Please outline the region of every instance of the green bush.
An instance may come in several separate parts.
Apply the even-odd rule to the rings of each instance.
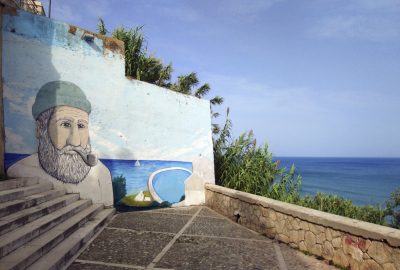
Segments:
[[[114,177],[112,181],[113,190],[114,198],[114,204],[118,204],[121,200],[123,198],[126,196],[126,179],[123,175],[119,175],[121,176]]]
[[[242,135],[224,150],[224,154],[220,156],[218,162],[220,165],[218,172],[218,178],[221,184],[230,188],[236,189],[255,194],[262,195],[268,194],[269,188],[273,182],[275,176],[279,171],[276,164],[272,160],[272,155],[268,153],[268,147],[257,148],[251,132]]]
[[[295,169],[294,165],[289,172],[279,167],[279,162],[273,161],[272,154],[268,152],[268,144],[261,147],[257,146],[256,140],[252,131],[243,133],[238,139],[232,140],[231,132],[232,124],[229,118],[229,110],[228,110],[225,124],[220,133],[218,138],[214,138],[214,153],[215,171],[217,184],[230,188],[250,193],[288,202],[296,202],[300,199],[299,192],[301,185],[301,177],[295,174]]]
[[[399,188],[391,194],[390,198],[386,203],[386,214],[390,222],[390,225],[395,228],[400,228],[400,188]]]
[[[266,195],[268,197],[273,199],[282,201],[290,203],[298,203],[300,199],[300,191],[302,180],[300,176],[295,173],[295,167],[293,164],[288,174],[284,168],[280,168],[275,178],[274,184],[271,187]]]
[[[326,194],[320,192],[313,196],[306,196],[300,199],[297,204],[306,207],[342,216],[378,224],[385,225],[385,209],[373,205],[361,206],[354,205],[352,201],[336,195]]]
[[[354,205],[352,201],[339,196],[322,193],[320,192],[313,196],[307,196],[301,197],[300,192],[302,181],[301,177],[296,174],[294,164],[288,172],[283,168],[279,168],[279,162],[274,162],[272,158],[272,154],[268,152],[268,146],[258,147],[252,131],[242,134],[238,139],[232,140],[231,131],[232,124],[229,118],[229,111],[228,109],[227,120],[218,138],[214,138],[214,150],[215,172],[217,184],[230,188],[294,204],[338,215],[368,222],[400,228],[400,189],[393,193],[385,209],[374,205],[360,206]]]

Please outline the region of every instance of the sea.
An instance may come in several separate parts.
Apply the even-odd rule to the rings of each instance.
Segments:
[[[148,190],[148,181],[150,176],[154,173],[162,169],[166,169],[181,168],[160,173],[155,176],[153,182],[158,194],[162,199],[172,203],[179,202],[184,194],[184,181],[191,175],[192,167],[192,162],[172,161],[150,160],[130,160],[108,159],[99,159],[109,170],[113,179],[120,176],[124,177],[126,182],[126,191],[127,195],[134,195],[140,192]],[[26,154],[5,153],[5,165],[6,169],[19,160],[29,156]]]
[[[370,204],[383,206],[389,198],[391,193],[397,189],[400,189],[400,158],[360,158],[302,157],[275,157],[274,160],[280,160],[280,166],[289,169],[293,163],[296,167],[296,171],[302,178],[302,182],[301,195],[314,195],[318,192],[333,194],[352,200],[355,205],[366,205]]]
[[[383,206],[389,198],[391,193],[400,187],[400,158],[354,158],[308,157],[275,157],[274,160],[280,160],[280,167],[284,167],[289,170],[293,163],[296,168],[296,173],[302,177],[301,195],[314,195],[318,192],[322,192],[337,195],[352,200],[355,205],[366,205],[370,204]],[[135,160],[112,160],[102,159],[101,161],[108,167],[113,177],[123,175],[127,180],[127,190],[128,194],[136,193],[147,188],[147,182],[151,173],[163,168],[174,167],[180,167],[188,170],[192,170],[192,164],[189,162],[161,161],[149,160],[151,161],[139,160],[140,164]],[[5,158],[6,168],[18,160],[28,155],[6,153]],[[166,190],[177,198],[181,196],[183,186],[182,182],[185,177],[179,177],[178,183],[181,188],[173,193],[167,189]]]

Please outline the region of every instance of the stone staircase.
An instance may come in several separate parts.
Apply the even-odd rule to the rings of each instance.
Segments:
[[[54,189],[52,184],[41,181],[36,178],[20,178],[0,182],[0,269],[36,269],[40,270],[53,269],[62,269],[67,266],[78,252],[93,236],[99,230],[110,220],[114,213],[114,209],[104,209],[103,204],[92,204],[91,200],[80,199],[78,194],[66,194],[65,190]]]

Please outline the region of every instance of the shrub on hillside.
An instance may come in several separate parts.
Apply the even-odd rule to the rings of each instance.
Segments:
[[[391,194],[390,198],[386,203],[386,214],[388,218],[390,221],[390,225],[395,228],[400,228],[400,188],[399,188]]]
[[[256,145],[256,141],[252,131],[244,133],[237,139],[232,139],[231,132],[232,123],[229,118],[229,110],[226,122],[218,138],[214,138],[214,155],[216,180],[217,184],[230,188],[302,206],[363,221],[400,228],[400,189],[392,194],[385,209],[375,205],[360,206],[354,205],[352,201],[339,196],[322,193],[318,193],[314,196],[309,196],[301,197],[300,192],[302,180],[300,176],[296,174],[294,164],[288,172],[283,168],[279,168],[279,162],[273,161],[272,154],[268,152],[268,145],[260,147]]]

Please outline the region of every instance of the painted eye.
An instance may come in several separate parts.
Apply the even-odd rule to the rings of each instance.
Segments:
[[[65,128],[70,128],[71,127],[71,123],[67,122],[63,122],[62,121],[61,126]]]
[[[78,123],[78,127],[79,129],[83,129],[86,128],[86,125],[82,123]]]

